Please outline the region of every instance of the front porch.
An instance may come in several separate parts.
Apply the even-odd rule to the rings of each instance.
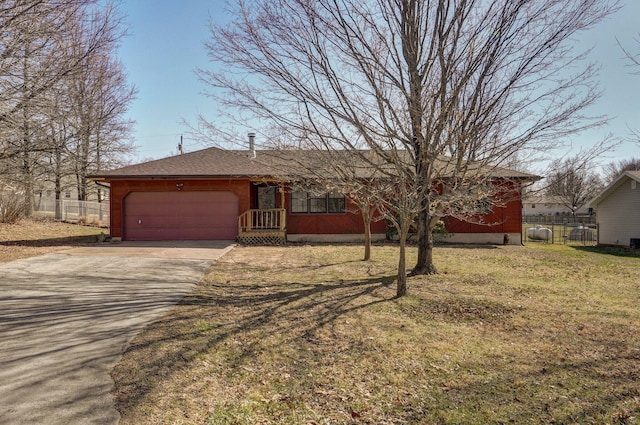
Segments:
[[[248,245],[280,245],[286,243],[286,209],[274,208],[272,209],[250,209],[246,211],[238,217],[238,231],[237,242]]]

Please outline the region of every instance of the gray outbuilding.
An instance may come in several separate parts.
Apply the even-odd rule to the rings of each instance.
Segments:
[[[621,246],[635,248],[640,248],[640,171],[627,171],[622,174],[611,184],[606,188],[594,199],[589,203],[595,209],[598,223],[598,245]]]

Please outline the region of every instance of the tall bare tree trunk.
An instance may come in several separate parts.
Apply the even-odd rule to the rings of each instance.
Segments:
[[[399,255],[398,266],[397,281],[396,296],[399,297],[405,296],[407,293],[407,282],[406,259],[406,242],[408,234],[409,227],[408,223],[402,223],[399,229]]]
[[[369,261],[371,257],[371,217],[369,211],[365,209],[362,209],[363,218],[364,224],[364,256],[363,261]]]
[[[61,199],[62,185],[62,155],[61,151],[60,146],[56,145],[54,155],[54,167],[55,173],[54,171],[55,212],[55,219],[60,220],[62,219]]]
[[[412,275],[431,274],[437,274],[437,269],[433,260],[433,237],[431,224],[434,219],[430,216],[427,211],[423,209],[419,214],[418,219],[418,234],[417,257],[416,264],[411,273]]]

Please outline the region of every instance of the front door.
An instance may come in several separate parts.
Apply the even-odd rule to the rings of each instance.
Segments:
[[[276,195],[277,193],[276,186],[264,186],[258,186],[257,190],[258,190],[257,194],[258,204],[258,209],[262,210],[267,209],[276,209]]]

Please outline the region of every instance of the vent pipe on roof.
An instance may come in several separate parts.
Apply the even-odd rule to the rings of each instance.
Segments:
[[[252,159],[256,157],[255,144],[255,133],[251,132],[249,134],[248,132],[249,146],[249,152],[248,156],[251,160]]]

